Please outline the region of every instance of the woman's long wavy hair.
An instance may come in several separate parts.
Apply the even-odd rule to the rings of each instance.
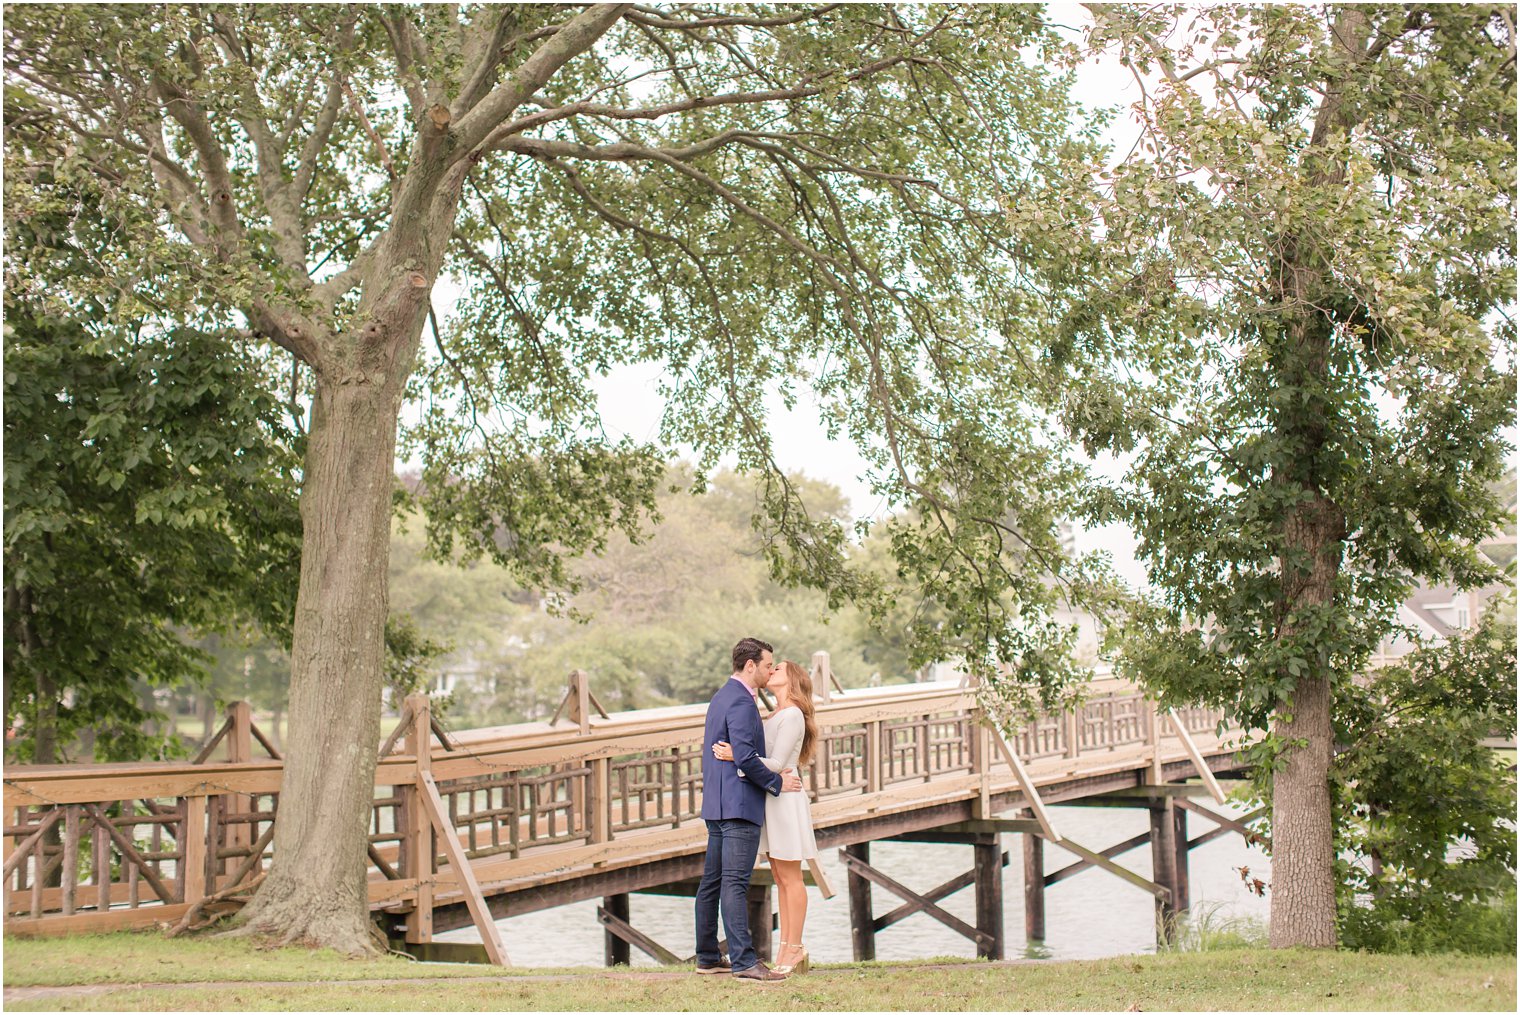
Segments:
[[[783,661],[790,687],[791,703],[797,705],[805,719],[805,732],[799,758],[799,765],[805,765],[811,762],[816,751],[819,729],[814,716],[814,699],[812,682],[808,673],[798,664],[790,660]]]

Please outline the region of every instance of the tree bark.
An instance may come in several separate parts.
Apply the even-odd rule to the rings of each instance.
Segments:
[[[1274,733],[1281,738],[1301,740],[1303,745],[1285,750],[1281,768],[1274,774],[1272,801],[1272,897],[1269,937],[1271,947],[1336,947],[1337,941],[1332,808],[1329,785],[1329,769],[1332,751],[1331,680],[1322,676],[1299,679],[1288,711],[1274,723]]]
[[[282,943],[313,943],[353,953],[371,951],[365,878],[366,830],[371,811],[382,684],[393,463],[402,386],[415,350],[415,341],[402,369],[353,369],[318,373],[302,496],[303,554],[293,638],[288,740],[271,867],[260,891],[241,915],[241,933],[267,935]]]

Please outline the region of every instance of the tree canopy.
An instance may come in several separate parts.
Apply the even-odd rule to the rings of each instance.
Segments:
[[[149,713],[136,690],[139,682],[163,689],[198,682],[208,657],[188,644],[183,633],[257,622],[277,638],[289,629],[300,543],[295,501],[296,439],[282,403],[270,394],[267,364],[243,342],[191,329],[94,332],[73,321],[47,318],[29,306],[7,301],[5,318],[5,672],[7,728],[19,721],[18,757],[39,762],[65,761],[62,751],[81,730],[93,730],[95,760],[135,760],[153,751],[142,730]]]

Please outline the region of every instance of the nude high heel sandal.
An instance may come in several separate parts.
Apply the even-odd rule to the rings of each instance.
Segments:
[[[774,970],[787,974],[807,972],[810,967],[810,957],[805,948],[800,944],[794,945],[800,953],[799,958],[792,964],[772,966]],[[789,942],[780,941],[782,949],[788,948]]]

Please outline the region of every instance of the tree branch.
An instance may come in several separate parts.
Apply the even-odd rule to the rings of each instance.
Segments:
[[[621,18],[630,4],[597,4],[573,18],[561,29],[543,43],[512,74],[458,121],[455,127],[455,159],[463,158],[476,152],[491,133],[540,88],[565,64],[591,47]]]
[[[664,161],[670,159],[682,161],[704,155],[743,136],[745,132],[736,128],[680,148],[653,148],[628,142],[615,142],[610,144],[593,146],[576,142],[508,136],[495,143],[495,150],[508,151],[540,158],[568,158],[597,161]]]
[[[197,153],[209,191],[208,208],[211,220],[223,235],[211,238],[220,255],[230,260],[244,236],[234,202],[234,186],[225,153],[219,144],[203,110],[197,105],[175,84],[160,76],[154,76],[153,89],[163,103],[166,111],[185,131]]]
[[[326,147],[339,116],[347,84],[346,76],[340,71],[334,70],[328,85],[327,94],[312,130],[302,147],[299,161],[295,171],[292,187],[298,205],[303,207],[309,194],[322,152]],[[346,53],[352,46],[357,15],[351,15],[340,26],[337,42],[337,53]]]
[[[549,108],[504,124],[491,134],[482,147],[489,149],[500,137],[517,133],[550,122],[581,114],[616,120],[655,119],[686,111],[721,106],[787,101],[811,97],[824,91],[838,72],[829,72],[818,76],[818,82],[785,89],[700,95],[651,107],[627,108],[586,101]],[[844,75],[845,82],[856,81],[918,58],[905,55],[895,55],[861,67]]]
[[[245,56],[245,46],[235,26],[223,11],[213,11],[213,36],[222,48],[225,60],[238,66],[237,90],[241,101],[236,105],[234,115],[252,140],[258,167],[255,178],[265,210],[274,232],[274,248],[284,267],[296,279],[308,282],[305,235],[300,210],[300,203],[290,189],[284,167],[285,148],[263,113],[263,101],[258,92],[255,69]]]
[[[632,9],[626,17],[630,22],[652,28],[687,31],[695,29],[719,27],[772,27],[790,25],[822,16],[844,4],[830,4],[819,8],[810,9],[796,14],[778,17],[756,17],[717,15],[690,19],[672,18],[662,9],[641,5],[629,5]]]
[[[417,32],[403,11],[391,10],[380,15],[380,22],[390,40],[396,64],[398,82],[408,98],[413,120],[419,122],[426,107],[426,96],[420,76],[416,68],[418,58],[414,47]]]
[[[505,56],[508,33],[521,21],[518,13],[512,6],[501,5],[488,8],[488,16],[496,18],[489,32],[476,31],[470,35],[470,42],[466,49],[464,62],[465,68],[470,68],[454,102],[452,111],[455,118],[460,118],[477,104],[487,92]]]

